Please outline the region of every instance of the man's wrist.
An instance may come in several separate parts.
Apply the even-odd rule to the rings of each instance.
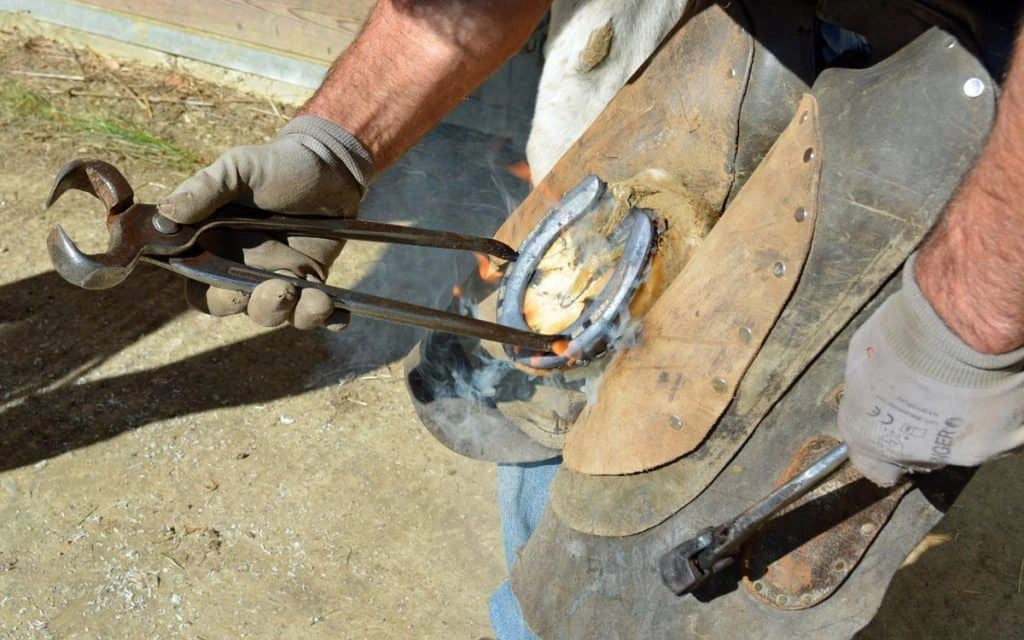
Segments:
[[[978,231],[960,229],[966,216],[952,211],[966,206],[962,201],[954,201],[950,212],[918,253],[917,260],[910,264],[920,293],[949,329],[974,350],[987,354],[999,354],[1009,352],[1024,346],[1024,308],[1014,300],[1015,296],[1001,287],[1016,277],[1010,272],[1001,272],[1000,268],[992,265],[994,257],[988,249],[979,246]]]
[[[1004,353],[1024,346],[1024,204],[1024,116],[1024,44],[1018,43],[1010,69],[1005,79],[994,126],[981,156],[948,207],[943,219],[921,248],[915,274],[921,291],[950,329],[977,351],[992,354]]]
[[[347,171],[355,180],[364,194],[374,174],[374,164],[370,153],[355,136],[337,124],[325,118],[309,114],[300,114],[287,123],[280,131],[281,135],[296,135],[305,137],[308,141],[304,144],[326,163],[337,171]]]
[[[449,112],[523,44],[542,17],[550,0],[491,0],[487,2],[462,2],[440,3],[429,8],[398,0],[381,0],[375,7],[359,37],[336,61],[321,86],[298,112],[328,119],[350,132],[371,154],[378,172],[385,170]]]
[[[902,277],[902,289],[884,325],[884,329],[887,339],[898,358],[911,369],[931,379],[960,388],[976,388],[995,383],[1004,377],[1003,371],[1017,365],[1024,356],[1024,349],[1010,350],[996,355],[979,351],[960,337],[938,313],[919,287],[915,277],[916,265],[920,258],[916,253],[909,258]]]

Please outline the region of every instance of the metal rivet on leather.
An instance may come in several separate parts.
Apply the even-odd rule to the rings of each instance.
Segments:
[[[980,78],[972,77],[965,82],[963,86],[963,91],[966,96],[970,98],[977,98],[985,91],[985,83]]]

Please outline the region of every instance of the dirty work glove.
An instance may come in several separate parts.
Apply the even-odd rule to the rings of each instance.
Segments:
[[[351,134],[332,122],[316,116],[300,115],[284,126],[276,140],[267,144],[234,147],[225,152],[212,164],[184,181],[173,193],[158,203],[161,213],[180,224],[197,223],[227,203],[234,202],[282,213],[353,217],[373,172],[371,156]],[[272,280],[259,284],[251,294],[208,287],[190,280],[185,291],[190,305],[218,317],[244,311],[258,324],[272,327],[287,321],[302,329],[320,327],[343,328],[348,319],[345,312],[336,313],[328,295],[314,288],[298,288],[283,280]],[[239,260],[253,267],[323,281],[342,247],[341,242],[319,238],[275,237],[264,233],[223,231],[204,234],[202,245],[217,254]]]
[[[946,464],[973,466],[1024,445],[1024,349],[1000,355],[980,354],[964,343],[942,321],[920,291],[913,275],[914,255],[903,268],[903,289],[889,298],[854,335],[847,355],[845,392],[839,408],[838,427],[849,446],[852,463],[868,478],[884,487],[894,484],[904,472],[930,470]]]

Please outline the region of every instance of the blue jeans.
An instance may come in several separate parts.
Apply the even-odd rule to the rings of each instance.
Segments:
[[[523,465],[509,465],[503,464],[498,466],[498,495],[504,551],[507,566],[510,571],[519,551],[528,541],[547,505],[549,487],[561,462],[561,457],[548,461]],[[494,591],[489,600],[489,609],[492,626],[499,640],[537,640],[537,636],[531,632],[525,623],[517,600],[511,589],[510,583],[507,579]]]

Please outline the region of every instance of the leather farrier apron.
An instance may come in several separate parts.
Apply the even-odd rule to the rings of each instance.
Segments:
[[[902,264],[935,221],[980,150],[993,119],[1000,78],[1012,47],[1015,9],[997,3],[909,2],[698,3],[495,235],[516,247],[576,184],[593,175],[621,207],[644,209],[662,223],[663,238],[627,321],[639,324],[639,339],[579,365],[541,372],[517,362],[501,347],[447,334],[429,334],[407,362],[407,383],[421,420],[440,441],[461,454],[502,463],[565,457],[551,488],[551,504],[513,569],[512,583],[528,625],[543,638],[738,637],[755,629],[760,637],[808,638],[849,636],[871,619],[892,576],[910,551],[938,520],[970,474],[946,469],[883,491],[846,467],[746,547],[744,559],[699,597],[677,597],[662,584],[657,567],[661,555],[702,528],[734,516],[833,443],[846,347],[853,331],[893,289]],[[495,284],[477,274],[464,283],[452,307],[494,319]],[[822,21],[858,34],[865,47],[830,61],[822,58]]]

